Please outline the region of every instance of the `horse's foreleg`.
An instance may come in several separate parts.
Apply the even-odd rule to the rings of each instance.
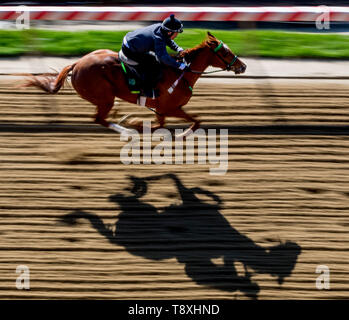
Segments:
[[[158,113],[157,112],[156,117],[158,124],[153,125],[151,128],[152,131],[154,131],[158,129],[163,128],[165,124],[165,116],[161,114]]]
[[[140,132],[142,132],[144,128],[144,121],[138,118],[135,118],[131,120],[126,120],[127,125]],[[157,113],[156,116],[157,122],[159,123],[155,124],[152,124],[150,129],[152,132],[160,128],[163,128],[165,123],[165,116]]]
[[[171,116],[181,118],[187,120],[188,122],[192,122],[192,125],[181,134],[177,135],[177,137],[184,137],[191,134],[192,131],[194,131],[200,127],[200,121],[196,119],[192,116],[188,114],[180,108],[179,108],[174,111],[174,112],[169,115]]]

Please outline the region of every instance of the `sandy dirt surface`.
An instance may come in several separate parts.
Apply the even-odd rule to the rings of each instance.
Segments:
[[[346,299],[349,294],[349,220],[348,147],[349,96],[347,82],[324,82],[242,81],[234,83],[199,82],[192,99],[185,109],[200,116],[204,129],[229,129],[228,172],[222,176],[209,175],[209,170],[215,164],[122,164],[119,153],[126,143],[119,140],[121,136],[92,123],[94,107],[78,97],[69,85],[56,96],[49,96],[34,89],[20,90],[13,88],[7,80],[0,82],[0,299],[22,298],[139,299]],[[152,120],[153,114],[146,109],[120,102],[115,106],[116,118],[131,112],[137,117]],[[16,290],[16,267],[26,265],[30,271],[30,290]],[[316,281],[320,274],[315,271],[320,264],[330,269],[330,290],[317,290]],[[171,120],[170,125],[182,123]]]

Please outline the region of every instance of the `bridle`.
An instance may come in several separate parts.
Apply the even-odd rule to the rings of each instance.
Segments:
[[[234,65],[238,58],[237,55],[234,55],[234,57],[231,62],[227,62],[224,58],[219,55],[218,53],[223,46],[224,45],[223,41],[220,41],[217,47],[213,49],[210,46],[210,50],[226,65],[225,69],[211,71],[207,72],[203,72],[192,70],[190,70],[190,72],[198,74],[208,74],[215,73],[223,71],[230,71],[233,65]]]
[[[236,61],[237,59],[237,55],[234,55],[234,56],[233,60],[229,63],[226,62],[224,58],[217,54],[219,50],[223,47],[223,41],[220,41],[220,42],[216,48],[214,49],[210,48],[223,63],[225,63],[226,67],[224,70],[228,70],[229,71]]]

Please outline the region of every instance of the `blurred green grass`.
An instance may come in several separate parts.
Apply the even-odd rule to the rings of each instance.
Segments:
[[[210,30],[211,33],[224,42],[238,55],[244,57],[252,56],[257,57],[290,58],[313,58],[336,59],[349,59],[349,36],[333,34],[318,34],[260,30],[234,31]],[[80,56],[97,49],[103,49],[120,50],[122,40],[127,31],[57,31],[30,29],[28,30],[0,30],[0,56],[38,55],[59,56]],[[176,38],[176,42],[184,48],[194,47],[205,39],[207,31],[199,29],[187,29]]]

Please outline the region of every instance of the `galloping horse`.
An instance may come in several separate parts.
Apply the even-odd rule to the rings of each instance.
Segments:
[[[84,99],[97,106],[97,112],[95,116],[95,122],[120,133],[129,130],[122,126],[105,121],[114,104],[115,97],[136,104],[139,96],[130,91],[123,73],[123,68],[119,61],[117,52],[102,49],[94,51],[84,56],[75,63],[66,67],[54,78],[46,76],[31,76],[25,86],[34,86],[40,88],[49,93],[57,93],[64,83],[71,70],[71,82],[77,93]],[[194,48],[185,50],[180,53],[179,58],[183,59],[189,64],[192,71],[182,73],[170,67],[164,66],[163,78],[158,85],[159,97],[155,99],[146,99],[145,106],[155,109],[158,124],[152,129],[164,127],[167,116],[185,119],[193,124],[184,133],[184,135],[191,130],[195,130],[201,125],[199,121],[182,110],[183,106],[187,104],[191,97],[194,85],[206,68],[210,66],[233,71],[237,74],[245,72],[246,66],[223,42],[216,39],[209,31],[207,37],[203,42]]]

